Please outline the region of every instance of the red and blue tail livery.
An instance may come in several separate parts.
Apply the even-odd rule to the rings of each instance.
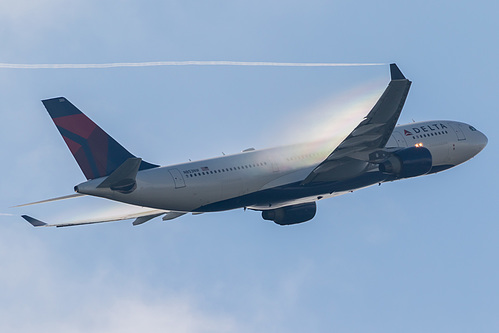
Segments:
[[[123,147],[64,97],[59,97],[42,101],[56,126],[81,169],[87,179],[93,179],[108,176],[129,158],[134,158],[136,157]],[[152,168],[159,166],[142,161],[139,171]]]

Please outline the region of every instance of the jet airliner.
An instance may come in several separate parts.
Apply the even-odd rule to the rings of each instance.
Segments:
[[[197,214],[241,208],[260,211],[263,218],[281,225],[292,225],[310,220],[316,215],[317,201],[336,196],[376,184],[436,173],[456,166],[472,158],[484,148],[488,141],[486,136],[471,125],[456,121],[442,120],[418,122],[396,126],[411,84],[395,64],[390,64],[391,80],[376,104],[348,136],[309,143],[259,150],[249,149],[240,153],[203,160],[166,166],[161,166],[147,162],[132,154],[105,132],[64,97],[42,100],[44,105],[87,180],[75,186],[75,194],[37,202],[33,204],[87,195],[104,198],[137,206],[137,211],[103,219],[92,219],[51,224],[26,215],[21,216],[34,226],[68,226],[130,219],[134,219],[133,225],[138,225],[160,216],[165,220],[170,220],[188,213]]]

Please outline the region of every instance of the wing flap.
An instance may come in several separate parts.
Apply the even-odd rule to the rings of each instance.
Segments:
[[[383,134],[382,133],[379,133],[375,134],[366,134],[357,136],[353,136],[348,140],[343,141],[338,147],[338,151],[339,151],[343,149],[354,147],[362,145],[368,145],[372,142],[381,138],[382,138]],[[331,160],[336,158],[335,154],[330,154],[327,159]]]
[[[177,212],[173,211],[165,214],[162,219],[164,221],[171,220],[177,218],[186,214],[186,212]]]
[[[158,213],[160,214],[156,214],[139,217],[134,220],[132,224],[134,226],[136,226],[144,223],[150,221],[150,220],[163,214],[164,213]]]
[[[353,136],[359,136],[370,132],[379,128],[383,126],[383,124],[369,124],[362,127],[358,127],[350,134]]]

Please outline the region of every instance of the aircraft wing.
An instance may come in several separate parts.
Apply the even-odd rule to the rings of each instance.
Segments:
[[[169,220],[186,214],[186,212],[175,212],[163,210],[146,208],[142,208],[140,212],[130,212],[126,214],[120,213],[114,215],[110,215],[102,217],[98,217],[91,219],[69,221],[67,222],[50,224],[27,215],[22,215],[23,218],[32,225],[36,227],[44,226],[45,227],[61,227],[81,225],[109,222],[131,219],[135,219],[133,223],[134,226],[144,223],[158,216],[165,215],[164,220]]]
[[[380,98],[372,109],[359,125],[342,141],[330,155],[310,173],[302,183],[304,185],[315,182],[330,180],[333,170],[337,171],[343,167],[343,172],[355,169],[359,164],[359,160],[364,162],[369,160],[369,154],[380,149],[384,148],[391,135],[400,115],[402,109],[409,91],[411,81],[407,80],[399,69],[395,64],[390,64],[391,80],[388,86]]]

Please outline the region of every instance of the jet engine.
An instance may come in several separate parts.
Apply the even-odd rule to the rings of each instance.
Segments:
[[[310,220],[315,216],[316,212],[316,205],[315,201],[310,203],[307,203],[288,206],[275,209],[262,211],[262,217],[263,219],[272,221],[280,225],[288,225],[300,223]]]
[[[379,164],[379,170],[384,173],[394,175],[398,178],[408,178],[423,175],[429,172],[432,166],[432,157],[430,152],[427,148],[421,147],[409,147],[393,153],[386,160]]]

